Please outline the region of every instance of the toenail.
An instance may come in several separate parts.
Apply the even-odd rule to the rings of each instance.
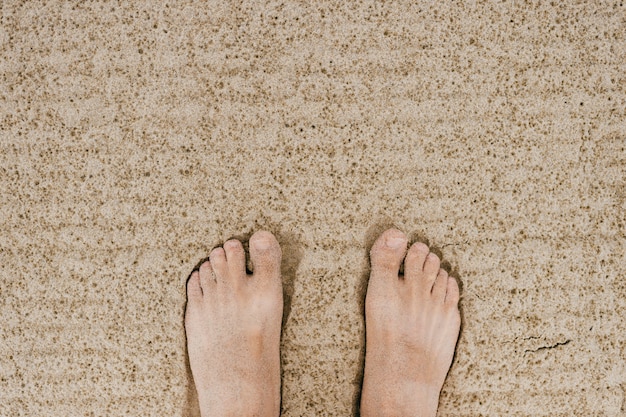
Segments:
[[[233,240],[226,241],[224,245],[232,249],[234,249],[238,247],[238,245],[237,241]]]
[[[406,245],[405,240],[406,239],[395,237],[388,237],[385,241],[386,246],[393,249],[398,249],[402,247],[404,245]]]
[[[428,253],[429,249],[429,247],[425,244],[420,242],[416,242],[414,245],[415,249],[420,252],[423,252]]]
[[[262,250],[270,249],[269,248],[271,244],[271,243],[269,239],[260,238],[262,239],[255,239],[254,241],[254,245],[257,249]]]
[[[431,252],[428,255],[428,257],[429,259],[434,261],[438,259],[438,257],[435,253]]]

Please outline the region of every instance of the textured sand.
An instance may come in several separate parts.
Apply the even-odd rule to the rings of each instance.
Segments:
[[[192,379],[187,367],[183,323],[185,278],[210,249],[231,236],[246,237],[263,227],[278,235],[285,255],[284,278],[287,305],[282,345],[284,416],[356,416],[362,372],[364,339],[363,304],[370,246],[379,231],[392,224],[434,247],[462,283],[464,323],[455,360],[442,394],[440,416],[626,416],[626,6],[621,2],[512,2],[488,4],[440,2],[244,2],[199,4],[131,2],[2,1],[0,27],[0,416],[195,416]]]

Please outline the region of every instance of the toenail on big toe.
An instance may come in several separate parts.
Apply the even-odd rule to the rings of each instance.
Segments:
[[[256,249],[261,250],[266,250],[270,248],[271,244],[269,240],[264,238],[259,238],[261,239],[256,239],[253,244]]]
[[[250,240],[250,244],[255,249],[261,251],[266,251],[272,248],[273,243],[275,238],[268,232],[257,232]]]
[[[398,237],[387,237],[385,240],[385,245],[390,248],[393,249],[398,249],[405,245],[405,239]]]

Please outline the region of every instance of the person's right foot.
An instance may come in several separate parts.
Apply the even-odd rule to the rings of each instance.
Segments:
[[[361,400],[361,416],[435,416],[441,389],[452,361],[461,321],[458,307],[459,289],[457,281],[440,268],[440,260],[424,243],[414,243],[407,252],[407,237],[401,232],[392,228],[381,235],[371,249],[371,271],[366,298],[366,351],[364,377]],[[404,260],[404,276],[399,275],[399,269]]]

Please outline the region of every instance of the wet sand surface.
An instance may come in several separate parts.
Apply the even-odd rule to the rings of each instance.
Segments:
[[[283,416],[357,416],[364,352],[363,302],[369,269],[368,251],[377,234],[392,225],[431,245],[462,284],[463,325],[456,355],[442,394],[440,416],[622,416],[626,408],[626,6],[618,2],[464,4],[355,2],[186,4],[10,1],[0,6],[0,317],[0,416],[196,416],[197,412],[186,356],[183,323],[186,277],[212,247],[233,236],[245,239],[260,228],[275,232],[283,248],[285,301],[282,352]]]

